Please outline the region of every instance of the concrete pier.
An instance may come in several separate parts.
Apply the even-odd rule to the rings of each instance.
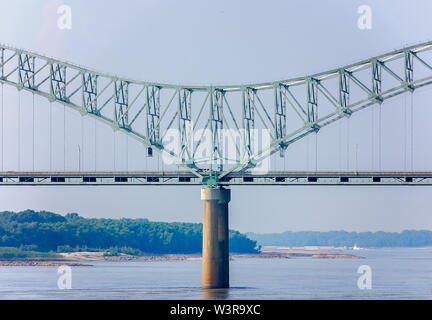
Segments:
[[[228,204],[230,200],[230,190],[221,188],[201,188],[201,199],[203,202],[203,237],[202,260],[202,287],[207,289],[212,288],[229,288],[229,249],[228,216]]]

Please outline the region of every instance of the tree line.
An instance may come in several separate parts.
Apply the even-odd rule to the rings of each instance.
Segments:
[[[75,213],[70,213],[64,216],[55,213],[44,211],[36,212],[32,210],[27,210],[20,212],[0,212],[0,247],[19,247],[25,250],[31,250],[44,252],[55,251],[54,252],[108,249],[112,252],[124,252],[133,254],[198,253],[202,251],[202,224],[197,223],[161,222],[152,222],[147,219],[132,219],[126,218],[116,219],[94,218],[84,218]],[[256,242],[237,231],[229,230],[229,246],[230,252],[243,253],[256,253]]]
[[[336,231],[323,232],[313,231],[300,231],[298,232],[288,231],[281,233],[265,234],[245,233],[249,238],[257,241],[258,245],[269,246],[332,246],[336,247],[347,246],[352,246],[356,245],[360,247],[415,247],[432,246],[432,231],[426,230],[405,230],[401,232],[385,232],[381,231],[373,232],[358,232]]]

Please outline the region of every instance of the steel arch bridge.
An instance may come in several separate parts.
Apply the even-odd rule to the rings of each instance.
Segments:
[[[282,152],[293,143],[340,119],[350,117],[353,113],[401,94],[432,83],[432,57],[427,55],[432,51],[432,41],[397,50],[352,64],[321,73],[281,81],[243,85],[187,86],[148,82],[119,77],[99,72],[32,52],[0,44],[0,83],[12,86],[46,98],[51,102],[58,102],[79,112],[84,116],[90,116],[139,141],[147,148],[149,156],[155,150],[170,158],[189,173],[189,179],[198,180],[207,185],[214,186],[254,167],[262,160],[278,151]],[[171,149],[166,139],[173,131],[178,146]],[[259,144],[258,130],[267,130],[269,139]],[[204,155],[200,147],[205,143],[209,146]],[[227,155],[227,147],[234,151]]]
[[[168,172],[66,172],[66,166],[63,172],[0,172],[0,185],[202,185],[203,219],[202,284],[203,288],[229,288],[228,210],[231,194],[227,186],[244,185],[432,185],[432,172],[260,172],[256,170],[260,162],[277,152],[282,152],[292,144],[334,122],[350,117],[353,113],[401,94],[432,84],[432,41],[398,50],[325,72],[281,81],[235,86],[186,86],[138,81],[102,73],[32,52],[0,44],[0,84],[6,85],[30,92],[78,111],[83,116],[91,117],[139,141],[151,156],[154,150],[171,159],[186,171]],[[260,132],[267,132],[267,139],[263,136]]]

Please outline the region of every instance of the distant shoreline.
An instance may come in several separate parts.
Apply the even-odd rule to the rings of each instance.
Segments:
[[[346,246],[344,247],[322,246],[295,246],[273,245],[265,245],[267,246],[262,246],[262,248],[282,248],[292,250],[323,250],[346,251],[354,251],[357,250],[352,248],[354,247],[350,247]],[[432,249],[432,246],[368,246],[366,247],[362,247],[358,248],[361,250],[380,249]]]
[[[65,260],[58,259],[54,260],[51,258],[43,258],[39,259],[35,258],[13,258],[8,260],[4,259],[0,260],[0,266],[10,266],[14,267],[19,266],[38,266],[57,267],[61,266],[82,267],[90,267],[94,265],[75,262],[69,262]]]
[[[136,261],[201,261],[201,253],[181,254],[160,254],[130,255],[121,253],[117,255],[106,255],[104,251],[92,252],[76,252],[58,253],[60,257],[39,257],[17,258],[0,258],[0,266],[59,266],[63,265],[72,266],[94,266],[88,262],[95,261],[115,261],[119,262]],[[356,255],[349,253],[340,253],[336,251],[354,251],[361,253],[362,250],[415,249],[432,249],[432,246],[420,247],[374,247],[360,248],[359,252],[357,250],[338,248],[319,248],[314,250],[307,247],[296,247],[296,248],[272,246],[262,247],[262,253],[236,253],[230,254],[230,260],[249,258],[262,259],[290,259],[301,258],[324,259],[365,259],[360,255]]]
[[[156,255],[152,254],[135,256],[126,254],[119,254],[114,256],[105,254],[105,252],[72,252],[70,253],[59,253],[60,257],[56,258],[20,258],[0,259],[0,266],[58,266],[62,265],[75,266],[93,266],[90,264],[81,262],[102,261],[116,261],[120,262],[135,261],[201,261],[201,254],[164,254]],[[280,259],[303,258],[326,259],[361,259],[364,257],[350,254],[318,251],[296,250],[288,250],[276,251],[267,251],[256,254],[230,254],[230,260],[247,258],[266,259]]]
[[[432,247],[432,230],[404,230],[399,232],[377,231],[372,232],[368,231],[356,232],[340,230],[334,231],[286,231],[279,233],[266,233],[262,234],[250,232],[245,233],[249,238],[257,242],[258,245],[267,246],[288,246],[292,247],[299,246],[324,246],[347,247],[352,247],[356,246],[368,248],[401,247]]]

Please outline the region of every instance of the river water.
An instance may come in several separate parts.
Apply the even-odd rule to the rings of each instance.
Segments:
[[[230,262],[230,289],[222,290],[204,290],[200,289],[201,261],[139,261],[117,262],[102,261],[90,262],[94,267],[72,267],[72,289],[59,290],[57,282],[60,276],[57,267],[0,267],[0,299],[261,299],[432,299],[432,248],[369,249],[347,252],[365,257],[365,259],[321,259],[303,258],[281,259],[236,259]],[[371,289],[359,289],[357,283],[360,275],[357,271],[360,265],[368,265],[372,269]]]

